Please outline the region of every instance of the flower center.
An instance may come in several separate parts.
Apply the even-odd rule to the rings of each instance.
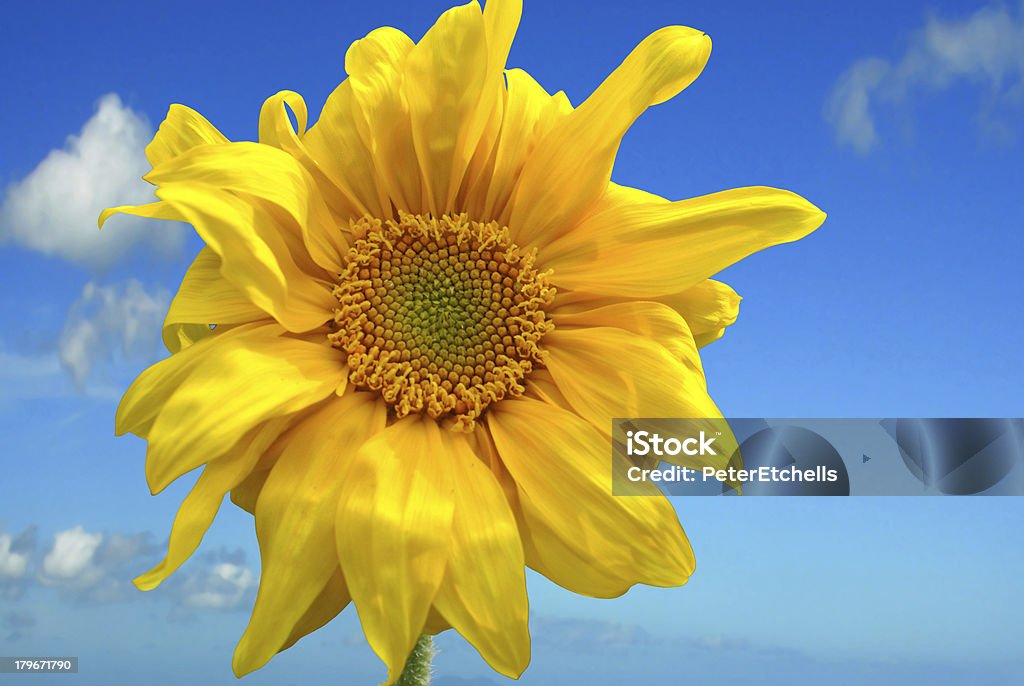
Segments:
[[[533,253],[525,253],[510,240],[507,228],[468,220],[465,215],[436,217],[402,214],[397,222],[364,218],[353,224],[354,244],[349,250],[347,266],[333,292],[339,303],[334,315],[336,330],[329,336],[332,344],[348,353],[349,378],[357,387],[378,391],[399,417],[425,410],[433,419],[452,415],[460,427],[469,430],[488,405],[506,397],[520,396],[525,390],[523,381],[542,356],[538,342],[553,326],[544,313],[555,292],[544,273],[536,271]]]

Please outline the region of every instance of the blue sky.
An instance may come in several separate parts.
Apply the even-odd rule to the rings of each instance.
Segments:
[[[578,104],[642,37],[665,24],[702,28],[715,41],[711,60],[702,77],[679,97],[646,113],[625,138],[613,178],[676,199],[744,185],[772,185],[797,191],[830,213],[825,226],[806,240],[755,255],[721,276],[744,296],[740,321],[703,353],[712,394],[732,416],[1024,416],[1020,263],[1024,238],[1019,176],[1024,156],[1024,3],[967,2],[760,3],[568,2],[529,2],[509,61]],[[260,103],[283,87],[301,92],[314,114],[341,77],[346,45],[379,25],[393,25],[418,38],[448,4],[438,2],[262,4],[182,2],[171,9],[143,3],[67,4],[19,5],[0,27],[4,106],[0,116],[0,182],[5,188],[0,213],[0,424],[7,447],[0,484],[0,655],[75,654],[81,657],[80,685],[136,682],[230,684],[230,653],[246,622],[259,560],[249,517],[228,506],[177,584],[145,596],[125,586],[158,552],[187,482],[153,499],[143,483],[143,442],[111,435],[115,402],[134,374],[159,357],[157,329],[168,299],[200,243],[184,229],[118,219],[96,239],[95,209],[137,196],[138,154],[171,102],[188,103],[233,139],[254,139]],[[1024,629],[1023,546],[1017,542],[1024,506],[1020,498],[706,499],[675,502],[697,552],[698,572],[684,589],[637,589],[612,602],[582,598],[530,577],[535,659],[522,681],[528,684],[683,681],[706,683],[1006,683],[1022,666],[1017,638]],[[245,683],[376,683],[383,674],[350,613],[280,657]],[[442,686],[500,683],[460,638],[444,637],[437,669]]]

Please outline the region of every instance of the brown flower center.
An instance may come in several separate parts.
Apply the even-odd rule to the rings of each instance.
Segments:
[[[363,218],[352,227],[356,239],[334,292],[338,302],[330,342],[347,353],[351,382],[358,387],[378,391],[399,417],[425,410],[433,419],[451,415],[459,427],[469,430],[489,404],[524,393],[523,381],[542,356],[538,342],[553,326],[544,311],[555,295],[546,275],[535,268],[533,254],[525,253],[510,240],[508,230],[493,222],[486,224],[468,220],[465,215],[434,217],[402,214],[398,222]]]

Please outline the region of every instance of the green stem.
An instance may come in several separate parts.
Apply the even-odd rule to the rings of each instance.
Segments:
[[[433,641],[431,636],[425,634],[420,637],[409,656],[403,671],[395,686],[429,686],[431,679],[431,662],[434,655]]]

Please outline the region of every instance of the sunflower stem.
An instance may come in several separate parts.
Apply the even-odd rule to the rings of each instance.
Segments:
[[[418,640],[408,658],[403,671],[395,686],[429,686],[431,679],[431,664],[435,651],[431,636],[424,634]]]

